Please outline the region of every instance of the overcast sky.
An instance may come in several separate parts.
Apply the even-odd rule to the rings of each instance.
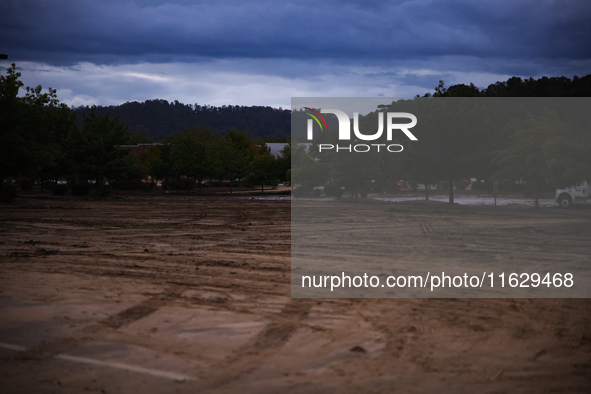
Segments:
[[[448,85],[473,82],[479,88],[510,77],[577,76],[591,75],[591,0],[474,0],[306,1],[261,1],[227,0],[209,1],[3,0],[0,4],[0,53],[8,54],[9,60],[0,60],[3,70],[14,61],[21,71],[25,85],[57,88],[59,98],[68,105],[115,104],[159,98],[191,104],[231,105],[265,105],[289,108],[292,96],[327,97],[409,97],[433,91],[441,78]]]

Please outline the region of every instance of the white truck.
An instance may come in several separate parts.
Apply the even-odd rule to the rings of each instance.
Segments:
[[[587,181],[582,181],[579,185],[566,188],[567,189],[556,189],[556,200],[560,207],[567,208],[571,206],[576,203],[581,203],[585,204],[587,200],[591,198],[589,185]]]

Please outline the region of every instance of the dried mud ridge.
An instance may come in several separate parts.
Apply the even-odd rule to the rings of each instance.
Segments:
[[[259,392],[486,392],[591,392],[591,309],[588,299],[290,299],[290,202],[231,198],[167,196],[129,196],[124,199],[97,201],[26,199],[0,208],[0,392]],[[437,204],[397,204],[395,210],[384,204],[384,218],[417,238],[414,244],[399,245],[408,259],[451,259],[458,253],[468,253],[478,258],[513,258],[518,266],[520,258],[539,256],[555,266],[555,253],[590,264],[591,212],[510,207],[494,210],[484,207],[448,207]]]

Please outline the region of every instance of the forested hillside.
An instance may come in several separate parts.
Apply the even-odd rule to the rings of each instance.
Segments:
[[[153,141],[160,142],[176,133],[195,126],[213,129],[223,133],[231,129],[243,130],[251,135],[254,140],[263,137],[273,137],[282,141],[290,136],[290,110],[265,106],[238,106],[226,105],[219,107],[195,104],[184,104],[177,101],[171,102],[165,100],[156,99],[143,102],[129,102],[114,106],[98,106],[95,113],[101,117],[108,111],[111,117],[119,115],[121,120],[128,126],[130,131],[137,130],[147,135]],[[468,85],[460,84],[452,86],[446,89],[442,82],[433,94],[428,93],[424,96],[469,97],[588,97],[591,90],[591,74],[581,78],[549,77],[523,79],[514,77],[502,82],[497,82],[481,90],[472,84]],[[82,113],[89,113],[91,107],[79,107],[74,109],[77,116],[77,122],[81,125]],[[274,142],[268,138],[266,142]]]
[[[132,130],[138,130],[147,134],[152,140],[160,142],[169,137],[173,134],[195,126],[214,129],[223,133],[231,129],[243,130],[251,135],[255,139],[265,136],[271,136],[279,139],[289,137],[290,133],[290,110],[278,109],[266,106],[225,106],[219,107],[184,104],[177,101],[172,102],[156,99],[143,102],[129,102],[115,106],[97,106],[96,113],[100,118],[108,111],[111,118],[119,115],[121,120]],[[82,119],[82,113],[90,113],[90,107],[79,107],[74,109],[79,123]]]

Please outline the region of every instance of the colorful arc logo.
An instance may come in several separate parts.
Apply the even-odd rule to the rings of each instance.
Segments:
[[[322,132],[323,130],[323,128],[322,124],[318,118],[318,117],[321,119],[325,126],[327,131],[328,131],[328,127],[326,122],[324,118],[320,113],[315,110],[310,108],[304,107],[307,110],[312,112],[318,116],[316,116],[312,114],[308,113],[306,114],[310,116],[317,122]]]

